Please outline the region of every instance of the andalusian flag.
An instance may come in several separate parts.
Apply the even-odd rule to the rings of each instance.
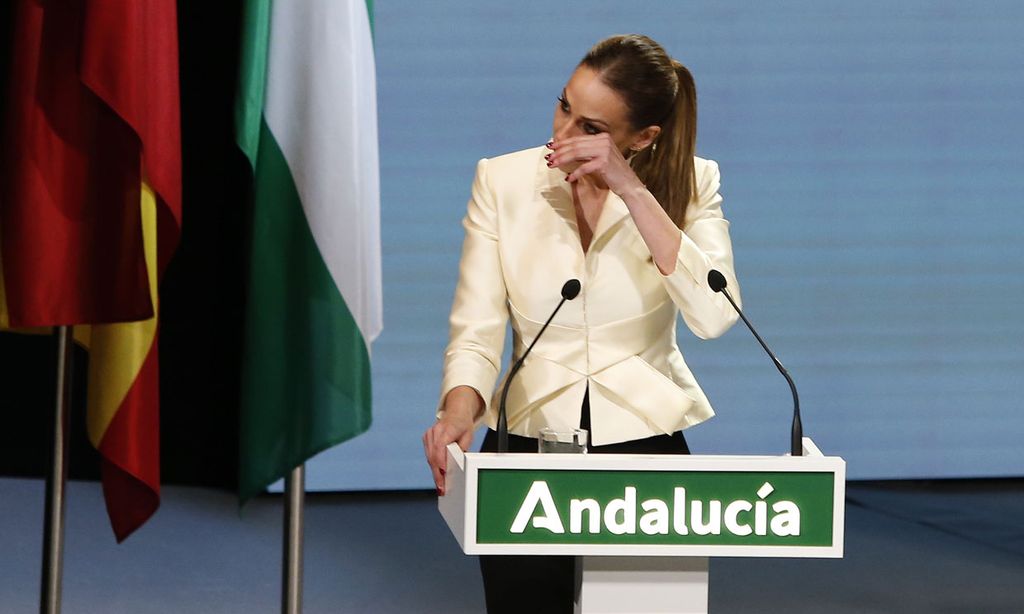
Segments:
[[[236,109],[237,139],[254,170],[254,203],[243,381],[239,495],[243,503],[316,453],[368,430],[371,418],[369,345],[381,329],[382,315],[379,228],[379,190],[375,74],[369,10],[365,0],[249,0],[245,18],[239,100]]]
[[[59,2],[19,0],[16,8],[8,114],[5,119],[0,194],[0,328],[76,325],[76,337],[90,348],[87,419],[89,437],[102,455],[102,481],[109,514],[117,540],[123,540],[154,513],[159,504],[159,390],[157,336],[157,283],[178,241],[181,216],[181,180],[176,12],[174,0],[66,0]]]

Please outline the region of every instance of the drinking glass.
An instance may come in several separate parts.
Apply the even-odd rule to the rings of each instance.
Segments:
[[[539,431],[538,442],[538,452],[543,453],[587,453],[588,431],[584,429],[558,430],[550,428],[544,428]]]

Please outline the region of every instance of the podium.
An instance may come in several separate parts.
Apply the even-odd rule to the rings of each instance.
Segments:
[[[665,612],[706,613],[708,609],[708,559],[715,556],[754,557],[840,558],[843,554],[845,482],[845,462],[839,457],[825,457],[809,438],[803,438],[803,457],[779,456],[464,453],[456,444],[449,445],[445,495],[439,498],[439,510],[465,554],[472,555],[577,555],[577,613],[593,614]]]

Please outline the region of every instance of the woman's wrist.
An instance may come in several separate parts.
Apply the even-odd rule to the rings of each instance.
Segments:
[[[628,206],[635,203],[641,202],[646,199],[653,197],[642,182],[637,178],[631,182],[624,188],[616,193],[623,201]]]
[[[449,416],[453,419],[473,422],[483,412],[484,404],[480,394],[473,388],[465,385],[455,387],[446,394],[441,414]]]

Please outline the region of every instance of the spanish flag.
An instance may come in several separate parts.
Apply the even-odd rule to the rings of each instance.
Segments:
[[[89,348],[87,419],[89,437],[102,456],[102,481],[110,519],[118,542],[126,538],[155,512],[159,504],[158,282],[178,242],[181,220],[181,170],[176,7],[173,0],[17,0],[7,114],[4,118],[0,202],[0,328],[76,325],[76,337]]]

